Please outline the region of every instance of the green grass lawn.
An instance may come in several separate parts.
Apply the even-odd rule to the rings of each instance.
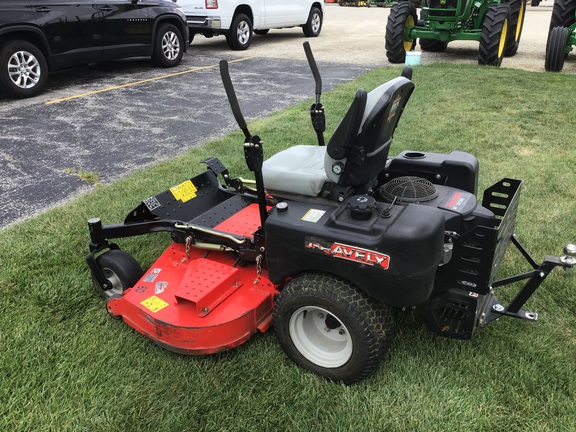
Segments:
[[[85,258],[88,242],[87,218],[100,216],[105,224],[118,222],[141,201],[203,170],[200,159],[217,154],[235,175],[248,176],[241,149],[243,135],[239,132],[109,185],[97,186],[94,191],[37,217],[0,231],[0,431],[389,431],[576,431],[576,277],[556,269],[525,307],[541,314],[537,323],[504,318],[479,331],[470,342],[438,338],[429,333],[419,319],[408,313],[397,313],[397,338],[377,373],[368,380],[350,387],[323,380],[299,368],[285,357],[272,332],[252,338],[247,344],[230,352],[206,357],[187,357],[167,352],[106,313],[104,303],[93,291]],[[446,153],[456,149],[473,153],[480,161],[480,190],[505,177],[524,179],[516,232],[538,261],[548,254],[560,254],[564,243],[576,241],[576,150],[574,146],[575,75],[540,73],[470,66],[433,65],[417,67],[413,75],[416,89],[400,123],[391,151],[393,155],[407,149]],[[294,143],[315,143],[315,134],[309,124],[309,102],[248,124],[251,131],[263,137],[267,156]],[[358,87],[368,90],[400,73],[399,67],[377,70],[324,95],[329,131],[334,130]],[[146,268],[169,243],[169,235],[157,234],[118,242]],[[500,271],[501,276],[528,270],[517,252],[509,254]],[[241,105],[248,97],[237,87]]]

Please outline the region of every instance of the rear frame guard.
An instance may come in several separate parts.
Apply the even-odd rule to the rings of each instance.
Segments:
[[[572,268],[575,264],[566,261],[562,257],[552,256],[546,256],[540,265],[536,262],[517,238],[514,232],[514,226],[519,203],[519,198],[522,181],[505,178],[484,191],[482,205],[494,212],[499,222],[497,229],[496,244],[489,283],[489,293],[493,294],[494,289],[524,280],[528,280],[508,306],[502,306],[492,294],[493,301],[486,303],[490,310],[484,310],[485,316],[480,326],[484,326],[502,315],[534,321],[538,319],[538,315],[532,312],[528,312],[521,309],[554,268],[558,266],[566,270]],[[533,270],[528,272],[497,280],[495,279],[510,242],[514,245],[529,264]]]
[[[484,191],[482,206],[492,211],[496,217],[495,227],[477,226],[459,236],[454,232],[452,258],[440,274],[437,283],[445,289],[429,299],[423,307],[424,319],[430,331],[439,336],[461,339],[470,339],[476,330],[503,316],[537,321],[538,314],[521,309],[554,268],[561,267],[565,270],[571,269],[576,263],[573,257],[546,256],[542,263],[536,262],[516,237],[514,229],[522,181],[505,178]],[[501,279],[495,279],[511,241],[532,268],[530,271]],[[502,305],[494,293],[495,289],[526,280],[508,306]]]

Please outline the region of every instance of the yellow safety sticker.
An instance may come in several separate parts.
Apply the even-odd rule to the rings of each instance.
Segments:
[[[190,180],[188,180],[178,185],[170,188],[171,193],[173,194],[174,198],[183,202],[186,202],[196,197],[197,188],[193,184]]]
[[[141,302],[141,306],[142,305],[154,313],[159,311],[163,309],[168,306],[169,306],[169,303],[165,302],[165,301],[154,295]]]
[[[306,213],[301,219],[301,220],[314,223],[317,223],[326,212],[322,210],[314,209],[309,209]]]

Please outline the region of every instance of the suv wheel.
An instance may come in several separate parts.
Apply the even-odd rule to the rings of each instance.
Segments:
[[[244,14],[237,14],[233,20],[229,31],[226,37],[229,47],[234,50],[246,50],[250,46],[252,38],[252,29],[253,29],[251,20]]]
[[[152,57],[153,61],[158,65],[164,67],[174,67],[180,63],[183,55],[183,47],[184,43],[182,35],[179,29],[175,25],[169,24],[160,24],[154,43],[154,49]]]
[[[29,42],[21,40],[13,40],[3,45],[0,49],[0,87],[8,94],[14,97],[21,98],[25,98],[34,96],[40,93],[43,89],[47,80],[48,68],[44,55],[36,46]]]
[[[322,12],[316,7],[312,7],[309,16],[307,23],[303,27],[303,32],[306,37],[316,37],[320,34],[322,26],[323,20]]]

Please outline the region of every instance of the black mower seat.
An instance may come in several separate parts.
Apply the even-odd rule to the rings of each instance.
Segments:
[[[346,115],[337,128],[326,147],[302,145],[292,147],[278,153],[264,162],[263,169],[264,184],[269,191],[283,192],[314,197],[318,195],[327,181],[360,189],[364,186],[370,187],[386,163],[393,134],[403,110],[414,88],[413,82],[404,77],[398,77],[378,87],[367,94],[363,89],[358,91]]]

